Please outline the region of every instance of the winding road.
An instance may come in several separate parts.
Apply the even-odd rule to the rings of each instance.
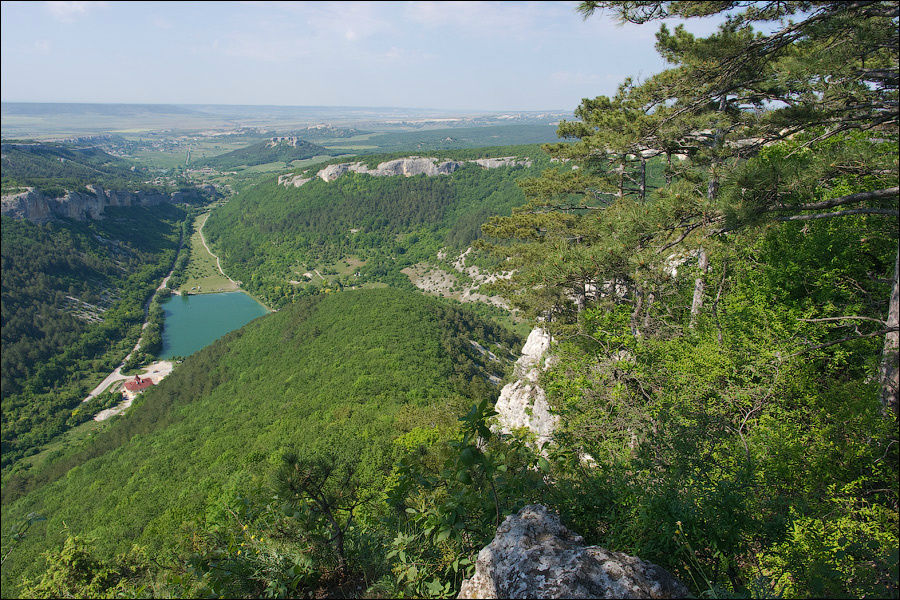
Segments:
[[[83,402],[87,402],[104,392],[107,388],[115,382],[121,380],[128,379],[133,376],[122,374],[121,370],[130,359],[134,353],[138,351],[143,341],[144,331],[149,325],[149,307],[152,300],[162,289],[166,288],[167,284],[173,273],[178,254],[181,250],[184,240],[183,232],[179,242],[179,250],[168,274],[164,277],[152,296],[144,305],[144,311],[145,319],[142,325],[142,333],[133,349],[126,356],[117,368],[90,392]],[[154,369],[159,372],[163,369],[169,368],[166,374],[171,371],[171,363],[168,361],[160,361],[145,368],[145,372],[149,372]]]
[[[206,213],[206,217],[201,224],[200,228],[198,230],[200,237],[202,243],[209,254],[216,259],[217,268],[221,274],[238,287],[240,287],[240,283],[232,279],[226,274],[224,272],[221,266],[219,257],[211,251],[205,239],[203,232],[203,228],[208,220],[209,214],[211,213]]]

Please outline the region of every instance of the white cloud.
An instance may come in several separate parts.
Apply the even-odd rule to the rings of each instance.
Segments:
[[[108,3],[104,1],[48,1],[44,3],[46,9],[53,18],[63,22],[73,22],[78,18],[84,16],[93,9],[106,6]]]
[[[161,29],[171,29],[173,26],[172,22],[162,17],[154,17],[152,21],[153,25]]]
[[[50,55],[52,48],[51,41],[44,39],[34,41],[33,45],[34,53],[42,55]]]
[[[384,3],[374,2],[279,2],[242,2],[241,4],[253,7],[254,11],[246,14],[267,14],[269,23],[274,14],[281,13],[276,19],[280,25],[301,24],[306,26],[306,35],[326,40],[341,39],[352,41],[363,39],[382,33],[395,31],[395,27],[386,16]]]
[[[461,31],[480,35],[492,31],[498,35],[535,36],[546,30],[549,23],[562,13],[574,13],[574,2],[485,2],[455,1],[441,2],[426,1],[405,3],[405,11],[407,18],[428,27],[444,27],[451,26]]]

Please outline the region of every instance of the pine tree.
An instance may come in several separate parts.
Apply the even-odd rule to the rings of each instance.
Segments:
[[[622,22],[643,23],[672,17],[689,18],[723,14],[727,17],[716,33],[701,39],[682,27],[659,29],[656,48],[672,67],[640,83],[626,80],[613,98],[584,99],[576,111],[577,121],[560,123],[559,134],[574,141],[546,146],[548,153],[566,164],[522,185],[531,202],[509,218],[493,218],[483,230],[496,241],[486,245],[506,258],[516,274],[504,290],[522,307],[550,317],[563,326],[576,322],[578,310],[591,301],[630,306],[633,331],[639,334],[651,307],[666,291],[673,266],[695,257],[697,266],[688,319],[691,329],[705,311],[711,254],[733,231],[767,222],[820,220],[862,215],[893,222],[897,219],[898,4],[890,2],[625,2],[583,2],[579,9],[586,18],[597,11],[611,13]],[[884,406],[897,413],[896,313],[891,299],[881,329],[861,331],[861,335],[886,335],[882,372]],[[652,193],[645,184],[646,159],[666,161],[666,185]],[[896,235],[896,231],[877,223],[871,226],[872,235]],[[754,25],[773,30],[768,35],[753,30]]]

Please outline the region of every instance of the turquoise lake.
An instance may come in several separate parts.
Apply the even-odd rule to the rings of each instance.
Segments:
[[[252,320],[267,313],[266,309],[249,295],[241,292],[230,292],[225,293],[173,296],[161,304],[164,312],[164,323],[162,335],[162,349],[159,358],[168,359],[174,356],[188,356],[201,349],[227,333],[241,327]]]

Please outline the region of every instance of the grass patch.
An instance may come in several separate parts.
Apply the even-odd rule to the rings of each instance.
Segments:
[[[191,258],[186,270],[186,279],[179,289],[181,293],[191,294],[200,293],[211,293],[231,291],[235,291],[239,289],[237,285],[222,275],[217,266],[216,258],[208,251],[202,241],[200,230],[210,214],[208,213],[197,218],[194,223],[194,230],[190,239],[191,249]]]

